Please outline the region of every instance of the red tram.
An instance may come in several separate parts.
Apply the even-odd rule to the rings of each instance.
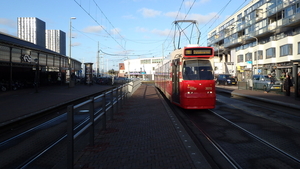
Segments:
[[[215,108],[216,98],[215,88],[214,73],[213,75],[214,61],[213,63],[214,53],[213,48],[209,47],[205,47],[195,46],[190,45],[181,49],[177,49],[171,53],[171,60],[161,66],[155,70],[155,86],[161,90],[165,95],[172,103],[181,107],[185,109],[211,109]]]

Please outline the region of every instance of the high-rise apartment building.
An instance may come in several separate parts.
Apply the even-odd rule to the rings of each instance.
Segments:
[[[45,27],[45,22],[35,17],[19,17],[18,20],[18,37],[22,39],[30,42],[40,46],[45,47],[45,31],[46,25]]]
[[[297,73],[300,69],[297,60],[300,64],[300,0],[253,0],[239,11],[231,16],[211,31],[208,35],[208,46],[214,47],[215,53],[219,59],[216,64],[219,68],[218,73],[230,73],[237,76],[239,80],[243,80],[252,79],[251,74],[264,74],[275,73],[278,79],[282,75],[287,72],[291,74],[295,77]]]
[[[46,30],[46,48],[61,54],[64,55],[66,55],[66,36],[65,32],[64,32],[60,30]]]

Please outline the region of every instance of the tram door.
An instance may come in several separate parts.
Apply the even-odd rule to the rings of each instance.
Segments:
[[[179,78],[178,74],[180,69],[180,64],[179,66],[180,60],[178,59],[174,60],[173,59],[172,74],[172,101],[179,103],[180,103],[180,93]]]

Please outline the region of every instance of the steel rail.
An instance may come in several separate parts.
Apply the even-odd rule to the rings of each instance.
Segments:
[[[267,141],[254,134],[238,125],[227,119],[223,117],[215,112],[211,110],[210,110],[211,112],[220,118],[224,120],[234,126],[238,128],[244,132],[248,134],[257,140],[269,147],[284,155],[297,162],[300,163],[300,160],[293,156],[283,150],[282,150],[279,148],[278,148]]]
[[[216,150],[229,162],[232,166],[233,167],[236,169],[238,169],[243,168],[227,153],[226,152],[226,151],[222,149],[222,147],[217,143],[204,131],[197,126],[197,124],[196,124],[192,121],[191,121],[196,128],[202,133],[212,146],[213,145]],[[211,111],[210,109],[209,111]]]

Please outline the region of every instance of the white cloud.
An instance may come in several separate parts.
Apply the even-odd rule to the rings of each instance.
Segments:
[[[192,0],[188,1],[185,1],[184,3],[185,7],[189,8],[193,5],[194,1],[190,1]]]
[[[132,15],[125,15],[123,16],[122,17],[122,18],[127,19],[135,19],[137,18]]]
[[[177,17],[177,19],[184,19],[185,15],[184,13],[173,12],[170,12],[163,14],[168,17],[175,18]]]
[[[197,24],[202,24],[206,23],[212,18],[216,16],[216,13],[209,13],[208,15],[194,14],[190,14],[186,16],[187,15],[183,13],[173,12],[167,12],[169,13],[165,13],[165,16],[173,18],[176,18],[177,16],[177,20],[180,20],[186,18],[184,19],[191,20],[195,20],[199,23]]]
[[[122,29],[116,28],[115,28],[111,30],[111,33],[115,35],[120,34],[121,30]]]
[[[210,2],[212,0],[200,0],[199,4],[200,3],[202,4],[205,3]]]
[[[143,8],[137,11],[140,12],[141,12],[144,17],[147,18],[152,18],[160,15],[161,13],[161,11],[156,11],[151,9]]]
[[[80,46],[82,44],[79,42],[76,42],[72,43],[72,46]]]
[[[172,33],[170,29],[161,30],[155,29],[151,31],[151,33],[161,36],[168,36],[169,34],[173,35],[173,31]]]
[[[12,28],[16,27],[16,22],[15,21],[4,18],[0,18],[0,24],[3,25],[7,26],[8,27]]]
[[[184,5],[186,8],[190,8],[192,5],[195,6],[202,4],[204,4],[211,1],[212,0],[200,0],[200,2],[196,2],[192,0],[188,0],[190,1],[186,1],[185,0]]]
[[[85,28],[84,27],[84,31],[90,33],[98,33],[102,31],[103,29],[103,27],[101,26],[90,26]]]
[[[138,32],[144,32],[142,33],[147,32],[148,32],[148,29],[146,28],[141,27],[137,27],[134,29]]]
[[[195,20],[199,23],[197,24],[204,24],[208,22],[210,20],[218,14],[215,13],[210,13],[207,15],[194,14],[188,15],[188,16],[187,18],[191,20]]]
[[[7,29],[1,28],[0,27],[0,32],[2,32],[6,34],[9,34],[9,31]]]

